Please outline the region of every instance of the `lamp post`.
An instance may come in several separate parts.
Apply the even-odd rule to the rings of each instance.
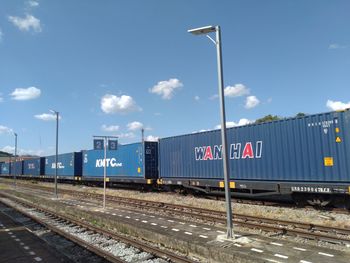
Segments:
[[[14,132],[15,140],[15,161],[13,166],[14,168],[14,186],[16,189],[16,173],[17,171],[16,167],[17,157],[17,135],[18,137],[17,133]]]
[[[57,198],[58,198],[57,188],[57,184],[58,168],[58,136],[59,118],[59,112],[58,112],[54,110],[50,110],[52,113],[56,115],[56,145],[55,162],[55,172],[54,185],[55,183],[54,192],[54,197]]]
[[[209,26],[198,28],[188,30],[188,32],[194,35],[200,35],[204,34],[216,45],[217,53],[218,80],[219,96],[220,101],[221,119],[221,128],[222,150],[224,179],[225,193],[226,204],[227,220],[227,238],[233,238],[232,212],[231,202],[230,183],[228,156],[227,145],[226,126],[225,107],[224,96],[223,73],[222,59],[221,40],[221,35],[220,26]],[[208,34],[216,31],[216,40],[212,39]]]

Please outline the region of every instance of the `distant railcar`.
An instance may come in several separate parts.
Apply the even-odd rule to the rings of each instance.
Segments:
[[[24,160],[23,163],[23,175],[26,176],[37,176],[44,175],[45,173],[45,158],[43,157],[37,157],[39,158],[35,158]]]
[[[60,179],[65,179],[72,180],[77,179],[81,176],[82,172],[82,153],[80,152],[74,152],[70,153],[60,154],[58,155],[57,166],[57,175],[58,175]],[[55,155],[45,157],[45,177],[52,177],[55,175],[56,171],[56,164]]]
[[[102,181],[104,174],[104,166],[106,166],[106,175],[109,182],[140,183],[144,183],[149,184],[158,179],[158,146],[157,142],[144,142],[144,144],[140,143],[136,143],[123,145],[118,145],[118,149],[116,150],[107,151],[106,161],[104,161],[104,150],[87,150],[82,152],[83,156],[83,161],[82,174],[85,181],[97,180]]]

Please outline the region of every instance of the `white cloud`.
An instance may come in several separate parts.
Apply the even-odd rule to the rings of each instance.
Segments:
[[[33,155],[40,156],[45,152],[42,150],[27,150],[19,148],[17,148],[17,155]],[[7,152],[13,154],[15,153],[15,147],[13,146],[4,146],[4,147],[0,149],[2,151]]]
[[[173,78],[166,81],[161,81],[156,85],[152,87],[154,88],[149,89],[149,92],[157,94],[157,95],[161,95],[163,99],[168,99],[168,100],[172,98],[174,94],[176,89],[179,89],[184,86],[183,85],[178,79],[174,78]]]
[[[344,103],[340,101],[337,101],[327,100],[326,106],[330,109],[334,111],[348,109],[346,108],[350,108],[350,100],[348,103]]]
[[[52,121],[56,120],[56,114],[46,113],[41,113],[43,114],[34,115],[34,117],[40,120],[47,121]],[[61,119],[61,116],[59,116],[59,119]]]
[[[242,126],[253,123],[254,122],[253,120],[249,120],[245,118],[240,119],[238,122],[229,121],[231,122],[226,122],[226,128],[236,127],[238,126]],[[221,124],[215,126],[215,129],[221,129]]]
[[[248,96],[246,99],[245,108],[247,109],[251,109],[259,105],[260,103],[259,99],[255,96]]]
[[[150,141],[155,142],[153,141],[158,141],[159,137],[150,135],[146,137],[145,140],[146,141]]]
[[[0,125],[0,134],[7,133],[13,133],[13,130],[12,129],[2,125]]]
[[[3,37],[3,33],[0,27],[0,42],[2,42]]]
[[[119,97],[115,95],[107,94],[102,97],[101,102],[101,107],[102,111],[108,114],[115,113],[119,113],[123,114],[135,111],[140,111],[142,110],[136,103],[132,97],[125,95],[123,95]]]
[[[349,46],[343,45],[342,45],[335,43],[333,43],[329,45],[328,49],[344,49],[348,47]]]
[[[228,86],[224,89],[224,93],[226,97],[237,97],[241,96],[248,95],[250,92],[248,88],[242,84],[236,84],[233,86]]]
[[[37,98],[41,95],[41,90],[35,87],[30,87],[28,88],[17,88],[10,94],[14,100],[29,100]]]
[[[108,126],[106,125],[102,125],[101,129],[106,132],[114,132],[119,130],[119,126],[117,125],[112,125]]]
[[[31,7],[35,7],[39,6],[39,2],[33,0],[29,0],[27,3],[28,6]]]
[[[200,99],[200,97],[199,96],[195,96],[194,99],[195,101],[199,101]]]
[[[40,22],[41,21],[32,15],[28,14],[26,14],[25,18],[23,18],[15,16],[9,16],[8,19],[11,22],[18,28],[22,31],[30,31],[31,29],[35,32],[41,32],[42,30]]]
[[[119,137],[117,138],[124,139],[130,139],[135,138],[135,134],[132,132],[128,132],[130,133],[123,133],[116,135]]]
[[[141,122],[135,121],[134,122],[128,123],[127,126],[128,130],[132,131],[141,130],[139,129],[143,128],[143,124]]]

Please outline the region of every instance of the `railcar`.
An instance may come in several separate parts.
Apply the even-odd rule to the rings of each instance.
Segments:
[[[230,182],[231,192],[237,195],[244,196],[291,195],[296,202],[306,201],[311,204],[324,206],[330,203],[349,204],[350,180],[350,110],[338,112],[331,112],[296,118],[291,118],[260,124],[253,124],[227,129],[227,136]],[[214,192],[224,188],[221,136],[219,130],[211,131],[159,139],[159,166],[160,175],[159,184],[174,185],[192,188],[207,192]]]

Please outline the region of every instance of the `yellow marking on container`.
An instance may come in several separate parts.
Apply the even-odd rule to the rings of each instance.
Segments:
[[[348,188],[348,194],[350,194],[350,185]]]
[[[333,161],[333,157],[324,157],[324,166],[333,166],[334,165]]]
[[[106,178],[106,182],[109,182],[110,180],[110,178]]]
[[[147,184],[152,184],[152,179],[147,179]]]
[[[162,179],[157,179],[157,184],[163,184]]]
[[[141,174],[141,168],[139,166],[137,170],[139,174],[140,172]]]
[[[336,142],[339,143],[341,142],[341,138],[339,136],[336,138]]]
[[[336,134],[337,133],[341,132],[340,131],[340,130],[337,126],[335,129]]]
[[[230,188],[235,188],[235,182],[231,181],[230,184]]]
[[[221,181],[220,180],[219,185],[220,188],[224,188],[224,183],[225,182]]]

